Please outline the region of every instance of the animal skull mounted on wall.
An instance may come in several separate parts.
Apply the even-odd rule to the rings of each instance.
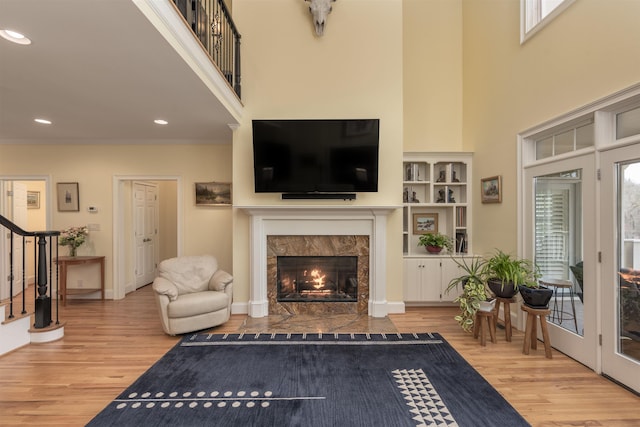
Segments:
[[[332,10],[332,3],[337,0],[305,0],[309,5],[309,10],[312,15],[313,20],[317,36],[322,36],[324,31],[325,23],[328,15]]]

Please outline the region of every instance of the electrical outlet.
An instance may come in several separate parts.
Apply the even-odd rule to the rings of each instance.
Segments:
[[[90,232],[91,231],[100,231],[100,224],[90,223],[92,224],[88,224],[87,226]]]

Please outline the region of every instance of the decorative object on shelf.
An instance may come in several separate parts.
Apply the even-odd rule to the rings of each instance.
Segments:
[[[411,181],[413,180],[412,169],[411,164],[407,164],[406,167],[406,173],[405,180],[407,181]]]
[[[477,311],[483,309],[490,312],[495,306],[495,299],[490,298],[490,295],[485,285],[485,277],[483,272],[486,261],[479,257],[469,259],[463,258],[458,259],[451,257],[463,272],[462,275],[454,278],[450,281],[446,289],[447,293],[460,286],[462,287],[462,293],[453,301],[459,304],[460,312],[455,318],[464,331],[471,332],[473,329]]]
[[[497,297],[506,298],[511,298],[517,293],[520,286],[528,286],[532,287],[537,286],[540,275],[537,265],[530,260],[514,258],[500,250],[496,250],[495,254],[486,260],[482,273],[487,279],[487,285]]]
[[[77,253],[77,249],[84,243],[89,233],[89,230],[87,226],[83,226],[79,227],[71,227],[62,231],[59,238],[59,244],[63,246],[69,246],[70,250],[70,256],[75,257]]]
[[[438,191],[438,197],[436,201],[436,203],[445,203],[445,189],[441,189],[439,190]]]
[[[38,191],[27,191],[27,209],[40,209],[40,192]]]
[[[456,174],[456,171],[454,170],[452,170],[452,178],[451,182],[455,183],[459,183],[461,181],[457,178]]]
[[[439,171],[439,176],[436,181],[437,182],[441,183],[442,182],[446,182],[446,169],[445,171],[444,169]]]
[[[413,213],[413,234],[430,234],[437,233],[438,229],[438,213]]]
[[[196,206],[231,206],[232,202],[231,183],[211,182],[206,183],[195,183],[195,194]]]
[[[409,191],[407,187],[405,187],[403,193],[403,203],[409,203]]]
[[[501,176],[492,176],[494,177],[485,178],[481,179],[481,193],[482,203],[502,203],[502,189]]]
[[[437,232],[421,235],[418,241],[418,246],[424,246],[429,253],[436,254],[440,253],[444,249],[451,251],[453,247],[453,244],[451,238],[443,234]]]
[[[63,212],[67,211],[70,212],[79,212],[79,186],[77,182],[62,182],[57,184],[57,193],[58,211]]]
[[[410,198],[410,202],[413,203],[420,203],[419,198],[418,200],[417,195],[415,191],[413,191],[411,196]]]
[[[449,189],[448,192],[448,203],[455,203],[456,201],[454,197],[454,193],[452,189]]]

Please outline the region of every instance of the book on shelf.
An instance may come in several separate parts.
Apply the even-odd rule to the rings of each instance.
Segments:
[[[456,232],[456,252],[461,253],[467,253],[467,236],[466,232]]]

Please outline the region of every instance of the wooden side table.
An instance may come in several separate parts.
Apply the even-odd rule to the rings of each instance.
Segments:
[[[101,293],[101,299],[104,300],[105,288],[105,256],[78,256],[74,257],[66,256],[62,256],[53,260],[59,265],[60,277],[59,297],[63,302],[63,306],[66,306],[67,296],[67,266],[91,264],[100,264],[100,288],[74,289],[73,294],[95,292],[99,290]]]
[[[515,298],[506,298],[496,297],[497,302],[496,305],[496,315],[499,313],[500,305],[503,305],[504,316],[505,336],[507,342],[510,342],[512,339],[512,330],[511,319],[510,304],[516,302]]]
[[[528,356],[529,352],[529,349],[537,349],[537,320],[539,319],[540,324],[543,337],[543,341],[545,350],[545,356],[550,359],[552,358],[552,354],[546,319],[546,316],[550,314],[550,309],[535,309],[522,304],[521,309],[528,314],[527,315],[523,349],[523,353]]]
[[[473,334],[474,338],[480,337],[480,342],[481,346],[486,346],[486,333],[488,328],[490,338],[492,343],[497,343],[496,334],[496,319],[497,315],[495,311],[493,310],[488,312],[486,311],[477,311],[475,317]]]

